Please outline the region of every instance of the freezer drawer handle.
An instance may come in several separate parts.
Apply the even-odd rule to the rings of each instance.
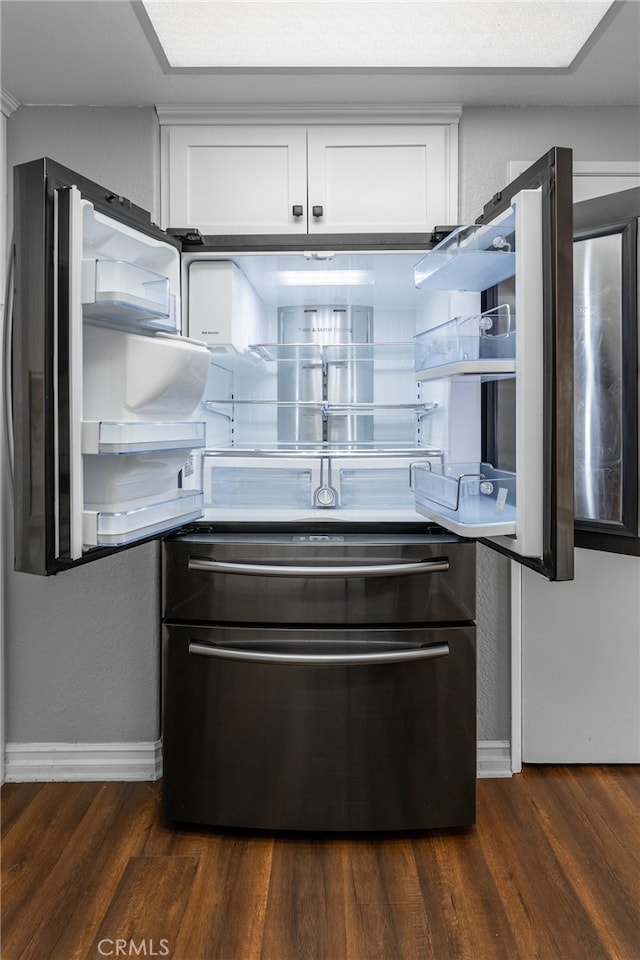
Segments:
[[[449,644],[443,643],[396,651],[352,654],[334,654],[274,653],[218,646],[191,640],[188,650],[190,655],[202,655],[220,659],[279,664],[328,665],[338,665],[342,666],[376,664],[387,664],[445,657],[449,655]]]
[[[406,575],[418,573],[434,573],[449,571],[449,558],[440,558],[418,562],[363,565],[323,566],[300,566],[272,565],[252,563],[233,563],[195,557],[190,557],[188,561],[188,569],[208,572],[273,577],[331,577],[336,578],[390,576]]]

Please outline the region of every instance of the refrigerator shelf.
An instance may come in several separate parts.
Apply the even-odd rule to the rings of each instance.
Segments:
[[[222,399],[205,401],[204,405],[207,410],[215,413],[218,406],[248,405],[253,407],[266,405],[284,408],[303,408],[318,409],[328,413],[345,413],[356,411],[373,412],[377,410],[411,410],[418,413],[427,414],[433,412],[438,406],[436,402],[398,403],[363,403],[355,402],[333,403],[326,401],[295,401],[261,400]]]
[[[516,533],[516,473],[498,470],[488,463],[469,463],[458,463],[434,467],[433,463],[411,464],[411,477],[417,511],[431,519],[445,523],[448,528],[464,536],[490,536]]]
[[[411,365],[413,356],[413,347],[411,341],[401,342],[379,342],[331,344],[307,343],[267,343],[250,345],[249,350],[268,362],[301,362],[336,363],[360,361],[376,361],[391,369],[396,363],[402,367]]]
[[[504,215],[486,225],[476,225],[461,227],[451,233],[419,261],[414,268],[414,279],[416,287],[422,290],[483,291],[515,275],[515,212],[511,207]]]
[[[109,505],[109,509],[105,510],[99,505],[86,504],[83,513],[83,538],[85,546],[122,546],[173,529],[178,525],[196,520],[203,516],[203,491],[185,490],[174,490],[174,495],[168,498],[167,494]]]
[[[372,442],[360,444],[356,449],[352,443],[333,443],[323,446],[316,443],[287,443],[282,442],[269,446],[265,445],[259,447],[249,444],[237,444],[229,448],[206,449],[203,454],[207,458],[221,457],[225,458],[276,458],[280,457],[291,458],[329,458],[334,457],[354,459],[381,458],[397,457],[401,458],[432,457],[441,458],[442,452],[436,449],[388,443],[382,445]]]
[[[96,259],[84,259],[82,263],[82,292],[83,314],[86,319],[103,320],[124,325],[134,324],[162,330],[175,331],[177,321],[174,296],[170,294],[169,281],[167,277],[122,260]]]
[[[201,448],[205,446],[205,423],[196,421],[178,422],[165,422],[125,421],[121,422],[99,421],[82,421],[82,454],[122,455],[173,450],[187,450]]]

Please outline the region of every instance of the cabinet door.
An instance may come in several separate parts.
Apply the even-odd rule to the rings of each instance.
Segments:
[[[164,157],[168,167],[164,180],[163,214],[165,226],[198,228],[203,234],[305,233],[307,228],[306,149],[306,128],[290,126],[187,126],[167,127]]]
[[[455,222],[457,215],[456,202],[457,164],[451,127],[443,125],[356,125],[311,127],[308,133],[308,179],[309,233],[347,232],[430,232],[434,226]]]

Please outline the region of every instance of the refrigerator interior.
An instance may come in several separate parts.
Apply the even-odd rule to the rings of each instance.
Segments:
[[[468,284],[455,269],[441,283],[423,279],[419,268],[434,254],[408,251],[390,252],[183,254],[183,314],[188,335],[208,343],[211,356],[207,384],[197,416],[206,422],[206,447],[192,458],[192,483],[202,483],[206,519],[245,520],[379,520],[424,522],[424,517],[459,519],[462,534],[515,532],[515,473],[482,465],[482,390],[488,379],[515,377],[515,308],[507,303],[482,311],[482,289],[497,281],[493,274]],[[500,269],[508,276],[515,270],[511,247]],[[462,481],[450,465],[462,464]]]
[[[72,187],[71,262],[75,243],[82,266],[71,297],[71,438],[75,513],[72,519],[72,559],[92,547],[124,545],[198,519],[235,522],[322,521],[423,522],[426,517],[463,536],[503,538],[508,548],[530,558],[542,555],[542,377],[541,286],[542,226],[540,190],[522,190],[502,213],[487,223],[455,230],[432,250],[216,252],[206,250],[179,254],[176,247],[102,215]],[[489,404],[509,416],[488,416]]]

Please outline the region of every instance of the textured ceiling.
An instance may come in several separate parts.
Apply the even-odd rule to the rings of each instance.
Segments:
[[[409,66],[433,69],[466,68],[569,68],[611,7],[611,0],[591,0],[516,2],[509,0],[318,0],[291,2],[284,0],[231,0],[144,0],[144,7],[171,67],[246,67],[401,68]],[[539,40],[544,30],[545,42]]]
[[[240,71],[197,73],[165,73],[133,5],[126,0],[3,0],[0,9],[2,52],[0,77],[3,91],[20,104],[129,105],[247,103],[322,103],[397,102],[428,104],[448,102],[475,105],[631,105],[640,103],[640,2],[633,0],[617,4],[572,70],[560,72],[530,71],[371,71],[286,72],[278,69],[263,73]]]

